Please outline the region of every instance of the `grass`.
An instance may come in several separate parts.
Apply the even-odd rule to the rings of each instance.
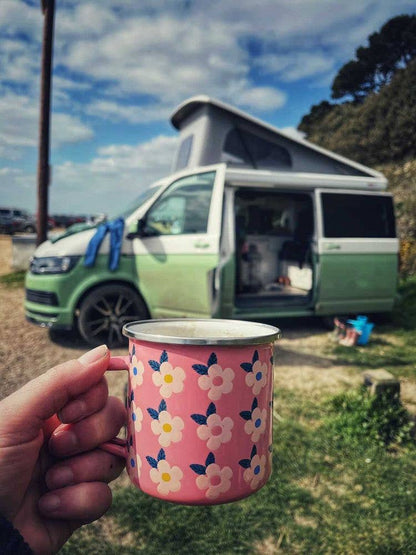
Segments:
[[[278,414],[274,424],[274,470],[271,480],[260,492],[245,500],[229,505],[196,508],[176,506],[153,499],[141,493],[121,480],[114,491],[114,504],[106,517],[76,533],[62,551],[63,555],[160,554],[168,555],[265,554],[277,553],[298,554],[416,554],[416,450],[407,413],[401,405],[374,406],[373,401],[360,389],[334,391],[326,396],[318,395],[319,386],[317,381],[311,397],[300,389],[278,388],[275,405]],[[416,347],[413,329],[416,312],[416,280],[408,280],[401,285],[401,303],[394,315],[393,321],[382,325],[377,322],[369,344],[365,347],[349,348],[333,343],[328,335],[325,345],[327,355],[340,366],[347,366],[349,374],[358,374],[368,368],[384,367],[398,377],[416,384]],[[1,277],[0,282],[9,288],[22,285],[24,272]]]
[[[295,418],[288,418],[275,424],[274,472],[268,485],[252,497],[234,504],[210,507],[194,507],[176,506],[153,499],[129,487],[121,488],[115,493],[113,506],[109,514],[114,533],[99,537],[100,529],[91,537],[87,528],[64,548],[63,553],[115,553],[178,554],[191,555],[277,553],[278,549],[287,553],[413,553],[416,549],[416,533],[412,524],[416,509],[415,483],[416,469],[416,448],[412,442],[394,452],[385,448],[376,438],[361,432],[355,437],[356,423],[350,423],[349,434],[339,435],[340,405],[335,403],[329,411],[326,402],[312,410],[307,401],[303,404],[301,397],[292,397],[291,401],[296,401],[299,412],[305,412],[321,422],[319,428],[300,425]]]
[[[19,287],[23,287],[24,285],[25,276],[26,272],[24,271],[17,271],[8,274],[2,275],[0,277],[0,283],[3,284],[8,287],[18,288]]]
[[[277,553],[300,554],[416,554],[416,449],[412,419],[399,400],[375,399],[360,387],[352,390],[342,390],[330,396],[308,397],[300,390],[279,388],[275,401],[273,473],[269,483],[258,493],[242,501],[227,505],[204,507],[177,506],[151,498],[123,482],[114,490],[114,503],[107,516],[96,523],[79,531],[62,550],[63,554],[127,554],[139,553],[159,555],[272,554]],[[410,280],[402,285],[402,304],[392,323],[376,326],[368,346],[354,348],[342,347],[328,339],[325,350],[338,365],[346,365],[357,374],[367,368],[385,367],[400,378],[416,383],[416,343],[410,323],[416,322],[416,280]]]

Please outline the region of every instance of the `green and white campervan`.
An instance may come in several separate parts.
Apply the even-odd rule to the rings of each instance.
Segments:
[[[121,341],[121,327],[125,322],[146,318],[209,317],[263,320],[283,316],[337,315],[391,311],[396,295],[398,260],[398,240],[396,236],[392,196],[385,192],[388,183],[382,174],[300,139],[292,137],[223,103],[202,96],[193,98],[180,105],[171,118],[173,126],[179,130],[179,144],[172,175],[148,188],[124,218],[125,222],[117,268],[109,270],[110,236],[104,237],[92,266],[85,266],[85,252],[97,229],[88,229],[39,245],[26,278],[26,317],[32,322],[45,326],[67,328],[76,327],[88,342],[115,345]]]

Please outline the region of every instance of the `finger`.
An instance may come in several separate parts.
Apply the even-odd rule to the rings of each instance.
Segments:
[[[109,363],[108,370],[128,370],[129,368],[129,357],[127,356],[113,356],[115,357],[111,357]]]
[[[49,441],[49,450],[51,454],[60,457],[66,457],[94,449],[99,445],[111,439],[116,436],[126,421],[126,410],[121,400],[115,397],[109,397],[103,409],[84,419],[72,424],[64,424],[58,427],[53,433]]]
[[[52,490],[84,482],[96,482],[94,481],[110,482],[118,477],[122,471],[125,465],[124,460],[114,455],[98,449],[87,453],[69,458],[63,461],[57,463],[50,468],[46,474],[45,479],[47,487]]]
[[[102,482],[88,482],[66,487],[49,492],[40,498],[38,507],[41,513],[46,517],[52,519],[63,519],[74,520],[84,524],[94,521],[103,515],[111,505],[112,499],[111,491],[108,485]]]
[[[102,345],[86,353],[77,360],[72,360],[59,365],[29,382],[19,390],[2,401],[2,419],[0,423],[0,435],[9,438],[9,442],[13,444],[17,442],[29,441],[38,435],[43,422],[55,414],[73,399],[86,392],[92,386],[98,383],[102,378],[108,366],[110,354],[106,346]],[[13,434],[8,433],[13,430]]]
[[[62,423],[70,423],[75,422],[92,414],[102,409],[107,401],[108,395],[108,387],[106,379],[102,378],[98,383],[90,388],[86,393],[79,395],[76,399],[71,401],[60,410],[58,414],[59,418]]]

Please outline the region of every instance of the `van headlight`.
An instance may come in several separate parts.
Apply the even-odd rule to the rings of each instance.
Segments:
[[[79,256],[63,256],[59,257],[35,257],[31,259],[30,264],[30,272],[34,274],[62,274],[67,273],[74,268],[77,263],[81,257]]]

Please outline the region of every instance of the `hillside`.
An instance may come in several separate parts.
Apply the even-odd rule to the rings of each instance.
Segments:
[[[398,71],[390,84],[382,88],[379,93],[370,95],[363,103],[331,104],[325,101],[311,109],[310,114],[304,116],[298,128],[306,134],[307,140],[381,171],[389,181],[389,189],[394,195],[399,236],[402,241],[401,252],[401,265],[402,275],[416,275],[416,59],[405,69]]]
[[[310,114],[304,116],[298,128],[306,133],[308,140],[367,165],[383,164],[387,162],[400,161],[409,158],[416,158],[416,59],[406,68],[397,72],[390,84],[382,88],[379,93],[370,95],[363,103],[348,102],[341,104],[332,104],[325,102],[313,107]]]

